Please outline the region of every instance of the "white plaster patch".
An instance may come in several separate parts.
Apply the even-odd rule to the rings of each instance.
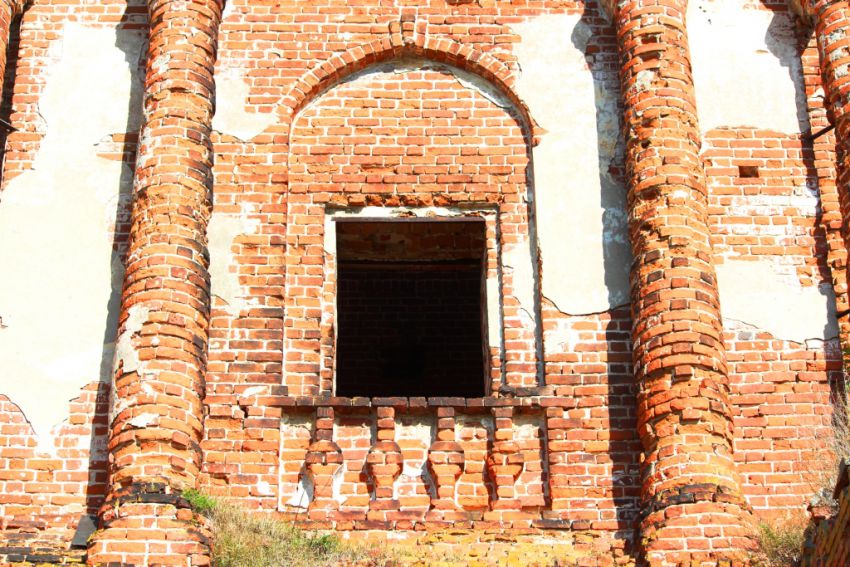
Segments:
[[[89,27],[67,23],[60,38],[50,44],[51,55],[39,108],[46,130],[32,168],[12,180],[3,193],[0,208],[0,265],[11,267],[0,280],[0,315],[5,326],[0,344],[0,373],[4,378],[1,392],[18,404],[35,430],[41,450],[52,449],[51,428],[68,416],[68,401],[78,396],[80,388],[93,381],[110,379],[122,275],[120,259],[113,252],[112,232],[119,202],[129,198],[133,172],[118,161],[97,157],[96,146],[105,136],[139,129],[141,84],[136,69],[146,35],[142,32]]]
[[[535,301],[533,269],[531,254],[527,242],[520,242],[513,245],[505,246],[503,250],[503,268],[512,270],[513,276],[513,293],[522,309],[533,313]]]
[[[287,505],[306,509],[313,498],[313,485],[312,480],[306,472],[306,467],[302,465],[301,473],[297,481],[284,481],[282,475],[279,485],[279,508],[284,510]],[[280,436],[280,455],[284,454],[285,441],[299,438],[303,439],[306,446],[311,438],[312,419],[305,415],[285,415],[281,417]]]
[[[514,48],[522,71],[517,86],[518,94],[528,106],[531,114],[545,132],[533,152],[533,179],[537,210],[537,227],[543,264],[542,293],[565,312],[575,314],[603,311],[628,301],[628,274],[631,258],[626,229],[625,190],[609,173],[610,165],[617,160],[619,139],[618,80],[615,73],[592,73],[583,54],[592,30],[580,22],[578,14],[551,14],[537,17],[511,27],[522,39]]]
[[[419,419],[414,419],[408,423],[398,423],[396,427],[396,441],[405,440],[413,440],[423,448],[426,455],[433,439],[433,419],[423,418]],[[401,476],[414,477],[421,477],[426,473],[425,469],[425,465],[427,458],[418,461],[414,461],[409,459],[405,459]],[[397,482],[401,480],[400,477]]]
[[[344,504],[348,497],[342,494],[342,488],[345,478],[345,464],[341,463],[332,475],[332,498],[340,505]]]
[[[533,416],[519,415],[514,418],[513,425],[513,436],[515,440],[531,440],[539,437],[540,426],[539,419]]]
[[[123,370],[132,372],[138,370],[140,366],[140,361],[136,350],[132,343],[133,336],[140,331],[143,325],[148,320],[149,310],[146,306],[140,305],[133,305],[128,310],[128,315],[122,332],[116,341],[115,354],[115,362],[112,368],[117,368],[119,361],[122,365]]]
[[[207,231],[210,257],[210,265],[209,269],[211,284],[211,294],[221,299],[226,305],[225,310],[232,315],[238,315],[241,310],[247,308],[252,304],[249,295],[239,282],[238,274],[235,270],[236,266],[232,250],[232,245],[236,238],[242,235],[254,234],[259,226],[259,220],[250,218],[245,213],[237,215],[221,213],[214,210],[211,216]]]
[[[248,397],[256,395],[262,394],[268,391],[268,388],[264,386],[253,386],[246,389],[240,393],[240,397]]]
[[[295,493],[285,502],[286,506],[296,507],[300,508],[307,509],[314,496],[314,485],[311,477],[307,474],[302,474],[297,485]]]
[[[221,133],[233,136],[244,141],[248,141],[264,131],[268,127],[275,123],[277,119],[274,113],[267,113],[249,112],[246,108],[250,93],[250,87],[244,77],[244,70],[240,68],[228,68],[225,63],[217,67],[215,75],[216,100],[215,111],[212,121],[212,129]]]
[[[275,495],[273,491],[270,484],[266,481],[258,481],[255,487],[255,491],[257,495],[262,496],[270,496]]]
[[[127,422],[130,426],[139,429],[148,427],[157,423],[160,417],[156,414],[150,413],[143,413],[133,418]]]
[[[717,266],[717,270],[722,316],[727,320],[739,321],[767,331],[778,338],[802,343],[808,339],[827,339],[837,335],[834,292],[829,284],[823,284],[819,287],[801,286],[791,277],[778,275],[776,263],[767,261],[747,261],[728,259]]]
[[[502,329],[501,320],[502,322],[501,310],[499,298],[501,297],[499,282],[497,276],[487,277],[485,285],[487,313],[487,330],[488,346],[493,347],[501,345],[502,341],[501,331]]]
[[[745,9],[738,0],[695,0],[688,3],[687,25],[700,126],[703,132],[719,127],[750,126],[794,134],[808,127],[804,113],[806,107],[802,86],[803,79],[793,17],[791,12]]]
[[[571,318],[556,318],[551,321],[547,321],[547,327],[544,333],[544,353],[549,354],[554,353],[573,352],[580,339],[581,332],[574,329],[573,326],[574,320]]]

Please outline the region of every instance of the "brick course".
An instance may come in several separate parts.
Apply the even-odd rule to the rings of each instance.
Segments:
[[[69,21],[111,28],[147,28],[146,11],[151,15],[143,132],[117,133],[100,153],[136,167],[135,203],[114,228],[116,247],[129,249],[118,341],[123,354],[113,394],[118,410],[107,416],[107,385],[87,387],[60,433],[55,461],[40,454],[34,435],[12,399],[0,407],[1,528],[0,562],[17,560],[13,548],[65,548],[82,513],[100,513],[105,527],[89,549],[89,562],[205,564],[207,537],[177,493],[190,485],[305,525],[381,538],[390,530],[414,541],[428,529],[458,529],[457,545],[486,545],[494,529],[516,539],[564,533],[595,555],[588,564],[629,564],[642,555],[652,564],[738,558],[747,545],[740,526],[751,507],[758,515],[801,506],[808,493],[805,465],[828,430],[831,400],[842,384],[841,340],[798,343],[734,321],[721,321],[714,266],[733,261],[770,261],[779,275],[804,287],[833,287],[843,336],[847,333],[846,257],[839,195],[846,200],[841,166],[836,184],[832,132],[817,139],[737,125],[701,133],[697,125],[682,2],[621,2],[611,26],[598,5],[567,2],[357,2],[334,0],[306,3],[232,2],[222,15],[214,2],[66,4],[37,0],[23,14],[12,118],[3,174],[4,184],[31,168],[44,134],[37,114],[55,42]],[[488,321],[505,335],[491,346],[488,396],[478,398],[333,399],[335,264],[326,249],[327,211],[364,207],[478,215],[486,221],[487,277],[500,278],[501,321]],[[517,93],[516,24],[555,14],[581,15],[591,34],[588,67],[621,72],[627,148],[609,172],[629,186],[633,303],[590,314],[564,313],[539,291],[531,310],[522,301],[523,287],[547,275],[534,250],[534,148],[547,134]],[[214,68],[241,72],[248,92],[242,110],[269,123],[250,139],[212,129]],[[801,25],[801,57],[811,131],[826,127],[818,53]],[[210,253],[223,254],[243,296],[211,295],[207,271]],[[211,250],[206,233],[211,213],[243,223],[225,250]],[[525,245],[530,262],[525,273],[506,254]],[[111,456],[109,484],[103,453],[108,440]],[[777,3],[753,9],[787,10]]]

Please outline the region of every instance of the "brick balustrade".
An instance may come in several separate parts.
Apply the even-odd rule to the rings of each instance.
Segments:
[[[550,452],[546,446],[558,425],[547,418],[549,408],[569,406],[569,401],[550,398],[393,398],[293,397],[282,395],[240,397],[239,404],[283,408],[289,416],[302,414],[308,423],[316,423],[308,443],[301,442],[300,453],[293,449],[299,441],[284,432],[282,438],[288,461],[300,460],[305,465],[292,468],[302,472],[282,477],[281,495],[285,503],[292,497],[296,480],[314,487],[310,498],[295,498],[296,508],[285,507],[300,521],[307,521],[311,527],[347,529],[411,529],[418,525],[447,526],[460,521],[473,527],[558,528],[591,529],[590,522],[565,520],[553,504]],[[364,445],[361,430],[372,430],[370,445]],[[413,437],[409,431],[421,432]]]
[[[206,564],[206,535],[193,524],[193,514],[179,497],[180,488],[194,487],[201,464],[202,402],[206,361],[209,302],[208,251],[206,245],[206,229],[211,210],[212,172],[211,122],[214,102],[213,71],[222,6],[217,0],[178,1],[153,0],[149,3],[150,31],[144,101],[144,122],[136,168],[129,254],[127,259],[116,357],[109,436],[110,468],[109,494],[100,516],[104,528],[90,545],[89,562],[95,564],[108,562],[174,564]]]
[[[649,564],[677,564],[739,557],[747,544],[743,522],[747,512],[733,458],[733,423],[718,293],[707,218],[707,187],[700,155],[700,139],[685,22],[687,0],[625,0],[612,9],[617,31],[626,144],[629,228],[634,260],[631,275],[635,373],[638,384],[638,430],[644,447],[641,528],[641,545]]]

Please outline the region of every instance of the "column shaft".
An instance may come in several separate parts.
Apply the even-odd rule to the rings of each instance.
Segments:
[[[707,220],[707,186],[699,153],[700,141],[685,24],[687,0],[620,0],[615,10],[627,147],[626,159],[630,237],[634,256],[631,277],[634,356],[638,395],[638,429],[644,448],[641,527],[641,541],[646,560],[653,566],[740,557],[747,543],[743,523],[746,509],[732,457],[733,425],[717,287]]]
[[[8,49],[13,21],[23,8],[23,2],[19,2],[14,0],[2,0],[0,3],[0,96],[6,87],[5,78],[7,61]],[[9,131],[0,131],[0,143],[4,143]],[[0,158],[2,158],[2,152],[0,152]]]
[[[850,2],[822,0],[810,3],[807,7],[813,19],[825,96],[825,103],[828,119],[835,128],[836,136],[836,153],[837,187],[839,196],[843,228],[842,233],[846,249],[850,250],[850,163]]]
[[[193,515],[180,495],[181,488],[194,488],[202,460],[200,444],[203,431],[203,401],[210,302],[206,230],[212,207],[212,147],[210,138],[214,99],[213,71],[222,5],[216,0],[153,0],[149,1],[150,33],[144,100],[144,118],[134,182],[134,202],[116,352],[109,437],[110,469],[109,491],[101,518],[104,529],[90,546],[89,562],[171,563],[171,559],[184,566],[189,556],[193,564],[207,561],[205,535],[193,525]],[[142,547],[127,534],[141,525],[150,530]]]

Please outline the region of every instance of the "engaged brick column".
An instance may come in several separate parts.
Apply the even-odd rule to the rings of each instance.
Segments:
[[[5,84],[5,76],[7,60],[7,51],[10,38],[11,28],[12,22],[16,16],[22,12],[27,2],[24,0],[0,0],[0,94],[2,94]],[[0,142],[5,142],[8,132],[4,131],[0,131]]]
[[[150,0],[150,35],[144,101],[144,120],[135,177],[131,235],[116,351],[109,438],[110,468],[109,493],[101,514],[102,529],[89,548],[90,563],[175,564],[203,564],[208,562],[206,536],[193,525],[193,515],[179,495],[182,488],[194,488],[201,461],[202,416],[209,305],[208,258],[206,230],[211,208],[212,172],[210,129],[214,100],[213,70],[222,5],[216,0]]]
[[[850,249],[850,163],[850,2],[825,0],[796,2],[791,0],[791,4],[800,15],[813,21],[825,94],[825,105],[828,120],[835,128],[836,136],[837,184],[842,214],[844,244]]]
[[[655,566],[739,558],[748,546],[745,523],[747,512],[732,457],[733,428],[721,318],[707,219],[707,187],[699,154],[700,142],[685,23],[687,0],[620,0],[612,10],[617,31],[627,153],[626,158],[630,236],[634,257],[631,279],[635,376],[639,384],[638,427],[644,449],[641,527],[641,541],[646,561]]]

